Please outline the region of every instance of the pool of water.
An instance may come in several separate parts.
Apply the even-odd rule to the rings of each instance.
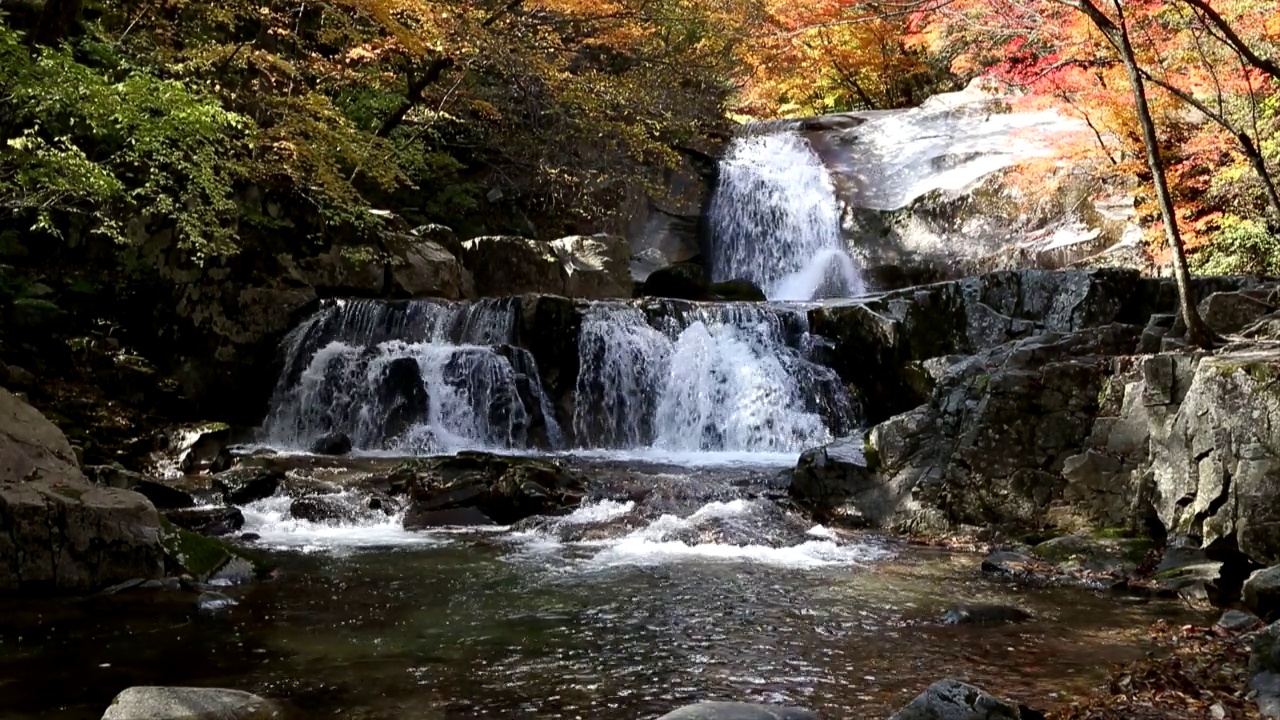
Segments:
[[[777,463],[760,461],[681,465],[668,458],[571,458],[596,487],[645,489],[633,499],[593,497],[568,516],[527,520],[511,527],[410,532],[379,512],[331,524],[292,518],[290,490],[243,507],[247,525],[276,569],[271,580],[222,589],[238,603],[215,613],[200,612],[194,591],[127,592],[107,597],[0,601],[0,716],[8,718],[98,718],[117,691],[138,684],[226,686],[284,700],[302,718],[329,716],[360,719],[651,718],[698,699],[736,699],[804,705],[832,718],[886,717],[930,683],[945,676],[965,680],[1043,709],[1097,684],[1110,664],[1139,658],[1145,653],[1144,628],[1157,619],[1193,620],[1178,604],[1125,605],[1106,595],[1081,589],[1025,589],[983,576],[978,556],[927,550],[882,537],[829,531],[788,507]],[[325,482],[358,506],[361,483],[385,473],[395,458],[325,459],[289,456],[287,484]],[[961,603],[1013,604],[1033,613],[1033,622],[1007,627],[946,626],[939,621],[946,609]]]
[[[240,604],[210,615],[197,612],[194,593],[132,593],[80,600],[0,601],[0,704],[6,718],[97,718],[116,692],[135,684],[187,684],[235,687],[286,700],[302,717],[390,718],[650,718],[693,700],[718,698],[801,704],[833,718],[887,716],[935,679],[956,677],[1041,708],[1064,703],[1069,695],[1095,685],[1110,664],[1143,656],[1142,628],[1158,618],[1188,619],[1176,604],[1124,605],[1102,594],[1076,589],[1020,589],[982,577],[976,556],[920,550],[873,538],[845,542],[867,548],[862,560],[800,565],[704,554],[673,554],[641,562],[592,562],[602,550],[573,543],[537,549],[508,536],[451,534],[430,542],[386,548],[336,546],[324,551],[273,550],[278,569],[271,581],[227,590]],[[1016,603],[1036,616],[1028,624],[994,628],[940,625],[940,613],[959,601]]]

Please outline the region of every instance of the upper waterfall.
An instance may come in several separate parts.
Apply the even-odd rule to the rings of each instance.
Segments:
[[[857,266],[842,244],[841,211],[831,179],[820,158],[798,132],[785,126],[746,132],[732,142],[719,166],[719,180],[707,212],[710,234],[710,263],[714,280],[747,279],[759,285],[771,300],[806,301],[821,297],[847,297],[862,294],[863,284]]]

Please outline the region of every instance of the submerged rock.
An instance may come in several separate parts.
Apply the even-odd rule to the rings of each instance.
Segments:
[[[996,605],[964,605],[945,611],[943,618],[944,624],[960,625],[964,624],[981,625],[995,625],[1025,622],[1033,618],[1030,614],[1016,607]]]
[[[280,709],[273,703],[260,697],[243,691],[215,688],[142,686],[129,688],[117,695],[101,720],[272,720],[281,717]]]
[[[1020,709],[986,693],[979,688],[954,680],[944,680],[935,683],[904,708],[890,718],[890,720],[1020,720]]]
[[[818,715],[798,707],[788,707],[739,702],[715,702],[709,701],[686,706],[661,716],[658,720],[817,720]]]

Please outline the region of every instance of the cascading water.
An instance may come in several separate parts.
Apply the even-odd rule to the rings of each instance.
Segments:
[[[564,440],[538,378],[537,363],[527,350],[512,345],[517,302],[509,300],[486,300],[477,303],[336,301],[325,307],[286,338],[286,363],[262,432],[271,445],[304,449],[325,433],[344,432],[357,448],[423,454],[482,448],[500,449],[561,448]]]
[[[645,308],[603,304],[593,305],[586,313],[579,342],[580,365],[574,426],[578,444],[587,447],[646,447],[678,452],[720,452],[724,451],[797,452],[848,431],[855,418],[854,406],[835,372],[806,358],[803,348],[807,329],[803,312],[756,305],[696,305],[660,302]]]
[[[806,301],[824,297],[847,297],[861,295],[865,290],[856,264],[845,249],[842,239],[840,209],[830,177],[821,160],[799,133],[784,127],[774,132],[750,129],[732,142],[719,166],[719,180],[708,211],[711,238],[712,274],[715,280],[747,279],[759,285],[771,300]]]

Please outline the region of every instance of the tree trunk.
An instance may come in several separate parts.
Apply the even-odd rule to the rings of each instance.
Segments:
[[[1208,347],[1215,339],[1198,313],[1191,287],[1190,274],[1160,151],[1155,123],[1150,110],[1143,77],[1129,35],[1120,0],[1111,0],[1119,16],[1119,22],[1110,33],[1113,37],[1119,51],[1132,88],[1136,109],[1167,241],[1173,256],[1174,275],[1178,290],[1180,310],[1187,328],[1186,340],[1195,346]],[[1100,31],[1108,32],[1107,28],[1099,26]]]

